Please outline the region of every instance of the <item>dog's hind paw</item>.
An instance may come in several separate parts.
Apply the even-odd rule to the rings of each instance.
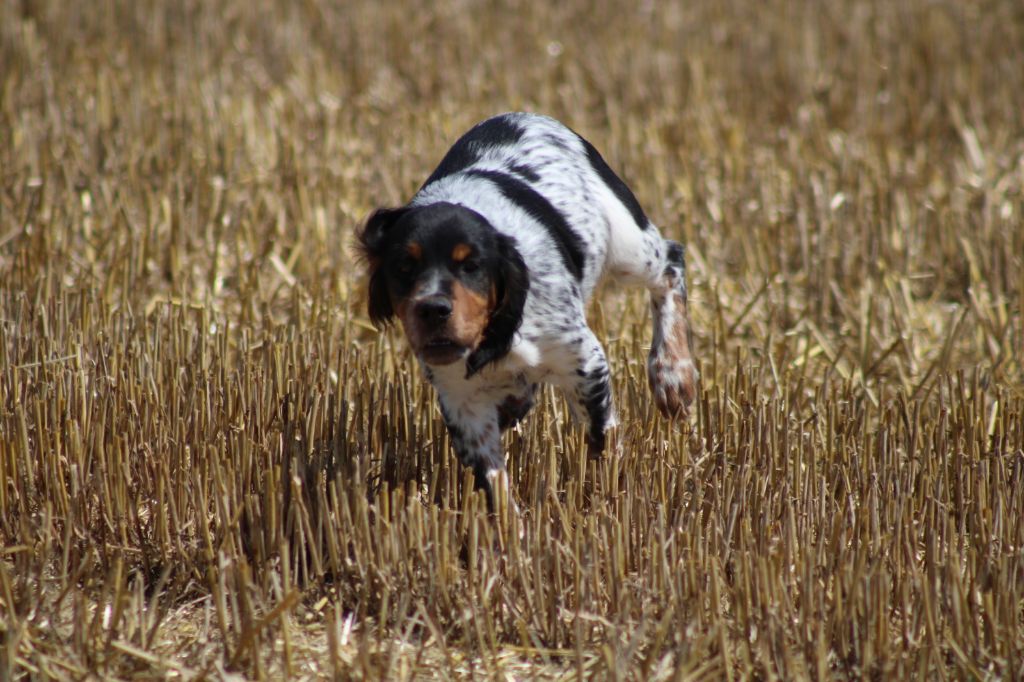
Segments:
[[[666,418],[677,419],[688,418],[690,406],[696,397],[698,373],[692,359],[673,359],[661,357],[652,353],[648,361],[648,378],[657,408]]]
[[[658,409],[668,418],[685,419],[696,396],[698,376],[691,349],[685,290],[679,278],[670,293],[662,295],[652,295],[654,318],[654,335],[647,366],[649,383]]]

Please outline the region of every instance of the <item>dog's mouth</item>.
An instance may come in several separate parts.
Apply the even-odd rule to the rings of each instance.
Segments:
[[[436,365],[445,365],[450,364],[462,358],[468,349],[463,345],[450,339],[439,337],[431,340],[421,346],[419,353],[421,357],[427,364]]]

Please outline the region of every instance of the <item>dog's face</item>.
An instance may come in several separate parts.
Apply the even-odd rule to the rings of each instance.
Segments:
[[[508,307],[518,299],[518,293],[509,290],[517,285],[517,267],[526,273],[510,239],[499,233],[480,214],[455,204],[440,203],[419,207],[379,210],[370,218],[359,239],[370,266],[369,313],[376,324],[387,323],[393,315],[399,317],[413,351],[428,365],[443,366],[466,358],[469,375],[494,357],[472,357],[495,340],[510,343],[513,330],[502,329],[500,322],[509,315]],[[522,303],[519,299],[516,317],[521,314]],[[497,339],[505,332],[508,339]]]

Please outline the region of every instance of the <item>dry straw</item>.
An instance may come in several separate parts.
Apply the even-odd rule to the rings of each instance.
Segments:
[[[1024,678],[1024,228],[1024,10],[1013,0],[627,3],[516,3],[54,2],[0,5],[0,678],[284,677],[697,679]],[[612,360],[621,421],[614,449],[600,462],[587,461],[581,434],[554,393],[506,440],[512,488],[524,514],[489,519],[452,455],[430,395],[398,336],[378,336],[368,325],[349,244],[361,218],[375,205],[406,200],[457,134],[483,116],[517,107],[555,114],[592,139],[629,181],[664,232],[689,244],[692,313],[704,384],[694,419],[679,429],[657,418],[644,381],[647,309],[641,295],[606,291],[591,314]]]

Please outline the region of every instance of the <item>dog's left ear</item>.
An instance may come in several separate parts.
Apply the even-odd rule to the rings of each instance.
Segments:
[[[499,261],[496,279],[497,304],[492,312],[481,342],[477,349],[470,354],[466,361],[467,371],[466,378],[470,377],[489,363],[500,359],[508,353],[514,337],[522,321],[522,315],[529,287],[528,269],[512,237],[498,234],[498,253]]]
[[[368,313],[373,323],[379,327],[387,325],[394,314],[393,307],[387,285],[380,267],[387,244],[391,227],[408,209],[404,208],[383,208],[376,211],[369,217],[358,237],[358,248],[366,260],[368,267],[369,282],[368,287]]]

